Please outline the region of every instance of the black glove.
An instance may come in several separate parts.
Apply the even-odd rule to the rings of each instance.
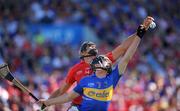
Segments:
[[[141,40],[146,32],[146,29],[142,26],[144,25],[140,25],[137,30],[137,36],[141,38]]]

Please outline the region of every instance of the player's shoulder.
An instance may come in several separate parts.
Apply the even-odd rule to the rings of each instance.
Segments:
[[[82,78],[81,81],[86,82],[91,81],[94,76],[94,74],[90,75],[88,75]]]
[[[80,62],[77,63],[70,68],[72,69],[76,69],[80,66]]]
[[[121,75],[119,76],[123,75],[123,74],[119,72],[119,70],[118,65],[117,65],[113,67],[112,72],[108,75],[112,76],[110,75]]]
[[[78,70],[84,68],[85,65],[86,67],[85,63],[86,64],[85,62],[81,61],[77,63],[71,67],[71,70]]]

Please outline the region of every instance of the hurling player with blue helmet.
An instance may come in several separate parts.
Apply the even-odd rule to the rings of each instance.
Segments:
[[[94,59],[93,60],[90,65],[94,73],[92,75],[84,77],[77,85],[74,89],[74,90],[66,94],[64,94],[58,97],[46,100],[40,100],[39,102],[44,104],[48,106],[56,104],[62,104],[68,102],[81,95],[82,95],[83,99],[82,103],[78,107],[75,111],[107,111],[108,107],[113,95],[113,91],[115,88],[120,78],[123,74],[128,64],[128,63],[136,51],[137,48],[142,38],[149,27],[150,23],[153,21],[153,17],[149,17],[148,20],[147,24],[140,25],[137,30],[136,36],[131,44],[125,53],[120,62],[116,65],[114,69],[112,69],[112,64],[111,60],[107,57],[103,55],[98,56]]]

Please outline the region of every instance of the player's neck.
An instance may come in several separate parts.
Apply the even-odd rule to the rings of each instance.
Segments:
[[[96,73],[95,73],[98,78],[102,78],[106,77],[106,71],[96,71]]]

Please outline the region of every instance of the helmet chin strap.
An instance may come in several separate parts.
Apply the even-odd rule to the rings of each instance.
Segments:
[[[95,67],[94,70],[95,71],[99,69],[104,70],[109,74],[110,72],[111,74],[112,69],[109,69],[101,67]]]
[[[84,56],[81,56],[80,59],[83,59],[85,57],[89,57],[94,56],[96,55],[88,55]]]
[[[99,70],[99,69],[107,71],[107,69],[100,67],[96,67],[95,70]]]
[[[91,49],[88,53],[88,55],[82,56],[79,58],[82,59],[85,57],[97,56],[98,51],[96,50],[98,49]]]

